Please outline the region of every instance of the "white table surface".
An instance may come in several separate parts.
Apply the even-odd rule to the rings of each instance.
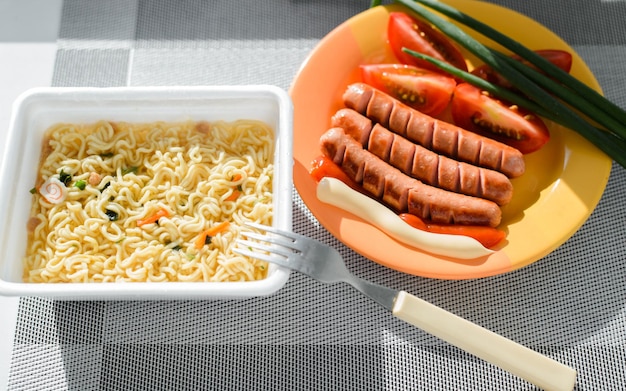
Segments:
[[[0,158],[5,146],[4,142],[10,119],[12,102],[19,94],[32,87],[49,86],[51,82],[56,50],[56,42],[61,12],[62,0],[0,0]],[[6,389],[11,359],[19,298],[0,297],[0,335],[4,336],[0,340],[0,389]]]

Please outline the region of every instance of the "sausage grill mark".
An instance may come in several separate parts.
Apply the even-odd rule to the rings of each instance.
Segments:
[[[500,205],[504,205],[510,201],[513,194],[513,187],[509,179],[502,173],[455,160],[436,153],[399,135],[388,130],[379,124],[375,124],[368,118],[351,109],[339,109],[330,122],[332,127],[340,127],[373,154],[406,174],[433,186],[468,195],[485,198],[495,202]]]
[[[516,149],[491,139],[487,138],[440,120],[435,119],[409,107],[389,96],[364,83],[356,83],[348,86],[343,96],[344,104],[348,107],[364,115],[388,129],[426,148],[454,159],[463,161],[475,165],[499,171],[511,178],[522,175],[525,169],[523,155]]]
[[[501,219],[501,212],[497,204],[488,200],[452,192],[425,184],[403,173],[364,148],[361,144],[339,127],[333,127],[321,136],[320,143],[322,152],[342,168],[349,177],[362,185],[363,189],[400,213],[407,212],[428,220],[439,223],[463,224],[497,226]]]

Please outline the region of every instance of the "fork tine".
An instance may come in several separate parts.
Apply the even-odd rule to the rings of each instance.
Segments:
[[[254,223],[245,223],[246,226],[267,232],[264,234],[254,232],[241,231],[241,235],[248,239],[256,240],[237,239],[236,242],[239,246],[243,246],[248,248],[236,247],[232,249],[235,253],[293,269],[293,265],[288,260],[296,253],[300,251],[297,241],[299,235],[277,229],[272,227]]]
[[[245,225],[254,228],[275,234],[283,236],[289,238],[294,241],[304,239],[307,237],[295,233],[281,230],[273,227],[252,222],[246,222]]]
[[[267,254],[236,247],[232,249],[233,252],[240,255],[245,256],[263,261],[268,262],[272,262],[271,256]],[[237,240],[237,243],[239,243],[239,240]]]
[[[268,235],[264,235],[253,232],[241,232],[242,235],[247,237],[247,238],[278,245],[279,246],[293,250],[298,250],[298,247],[296,246],[294,241],[289,238],[280,237],[275,234]]]
[[[239,244],[247,247],[251,249],[263,251],[273,254],[278,255],[282,257],[287,258],[292,254],[291,252],[279,247],[273,246],[269,246],[265,244],[251,241],[242,239],[238,239],[237,242]]]
[[[283,258],[272,256],[269,254],[262,253],[241,248],[233,248],[232,251],[238,254],[270,263],[276,264],[276,265],[285,267],[290,268],[289,263]]]

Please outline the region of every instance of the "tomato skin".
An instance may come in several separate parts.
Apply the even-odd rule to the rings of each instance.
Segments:
[[[437,224],[426,222],[417,216],[406,213],[399,214],[399,216],[402,220],[414,228],[433,233],[457,235],[467,236],[475,239],[481,243],[485,248],[491,248],[495,246],[505,239],[506,235],[504,231],[492,227],[482,226],[452,225],[453,224]]]
[[[404,47],[416,51],[447,62],[467,72],[467,65],[461,52],[457,46],[446,36],[442,33],[421,20],[412,17],[402,12],[390,12],[387,33],[390,46],[394,54],[399,61],[408,65],[413,65],[432,70],[440,73],[441,70],[427,61],[416,58],[401,50]]]
[[[454,123],[458,126],[501,142],[517,149],[525,155],[541,148],[550,138],[548,129],[542,120],[538,116],[520,108],[509,106],[503,102],[483,93],[480,89],[468,83],[457,84],[451,103],[451,113]],[[477,124],[482,121],[482,125]]]
[[[311,167],[309,173],[316,182],[318,182],[325,177],[331,177],[340,180],[352,188],[360,192],[363,192],[362,186],[353,180],[335,163],[328,157],[324,155],[322,155],[315,158],[311,163]]]
[[[572,63],[573,59],[572,54],[566,51],[558,49],[545,49],[541,50],[536,50],[535,52],[550,62],[564,71],[568,73],[571,71]],[[513,56],[517,59],[520,60],[520,56]]]
[[[386,93],[407,105],[425,114],[434,116],[442,112],[449,104],[457,82],[451,77],[413,66],[401,64],[369,64],[371,65],[360,65],[361,77],[364,82]]]
[[[542,50],[536,50],[535,53],[541,56],[564,71],[569,73],[572,65],[572,54],[566,51],[557,49],[546,49]],[[506,88],[513,89],[513,87],[510,82],[495,71],[487,64],[484,64],[472,70],[471,73],[484,79],[492,83]],[[511,57],[527,65],[536,68],[531,64],[526,61],[521,59],[521,57],[515,55]]]

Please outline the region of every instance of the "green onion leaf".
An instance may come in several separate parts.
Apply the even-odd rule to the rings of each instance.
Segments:
[[[502,56],[503,61],[506,61],[520,72],[536,83],[554,94],[554,95],[580,112],[585,113],[588,117],[615,134],[619,137],[626,138],[626,126],[607,114],[596,106],[590,103],[588,99],[582,96],[534,69],[523,64],[522,63],[500,53],[494,51],[498,56]]]
[[[138,170],[138,167],[134,166],[130,167],[129,167],[122,170],[122,175],[125,175],[130,173],[134,173],[136,174]]]
[[[84,190],[86,187],[86,181],[84,180],[79,180],[75,182],[74,186],[79,189],[82,190]]]
[[[59,175],[59,180],[67,187],[72,179],[72,175],[64,172],[64,169],[62,169]]]
[[[503,34],[486,24],[477,20],[453,7],[436,0],[414,0],[414,1],[425,5],[467,26],[523,58],[543,71],[548,75],[567,86],[573,91],[587,99],[589,104],[595,105],[598,109],[606,112],[605,114],[610,116],[620,123],[626,123],[626,112],[618,106],[604,97],[594,89],[564,71],[530,49],[526,47],[519,42]],[[408,6],[408,0],[395,0]]]
[[[396,2],[403,4],[429,22],[449,37],[460,44],[504,77],[528,98],[545,109],[541,112],[550,114],[549,118],[577,132],[586,138],[622,166],[626,168],[626,140],[613,133],[598,129],[552,95],[552,93],[539,86],[524,73],[519,70],[507,60],[466,33],[462,29],[410,0],[396,0]],[[443,7],[439,2],[427,0],[415,0],[423,3],[434,4]],[[454,12],[464,21],[470,17],[464,18],[458,15],[465,15],[456,10]]]
[[[403,47],[403,51],[417,58],[427,61],[453,76],[463,80],[504,100],[508,101],[542,116],[545,110],[534,102],[518,94],[511,90],[492,83],[480,77],[460,69],[446,62],[424,54]]]
[[[117,212],[107,209],[105,212],[109,219],[109,221],[117,221],[119,217]]]
[[[626,140],[618,137],[614,134],[595,127],[583,120],[567,107],[563,105],[563,110],[571,112],[571,116],[566,116],[561,115],[561,113],[548,110],[535,102],[504,88],[493,84],[481,78],[461,70],[449,64],[439,60],[405,48],[403,48],[404,51],[418,58],[426,60],[452,75],[464,80],[501,98],[533,112],[550,120],[576,131],[586,138],[619,164],[626,167]],[[572,116],[580,121],[573,121],[570,117]]]

